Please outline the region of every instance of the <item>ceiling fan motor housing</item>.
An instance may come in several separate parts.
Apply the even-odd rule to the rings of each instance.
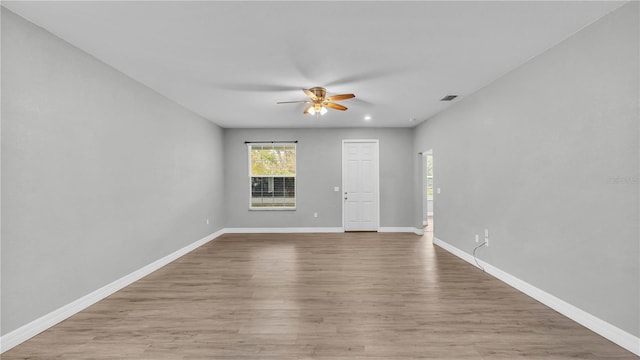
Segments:
[[[326,89],[322,87],[314,87],[310,89],[309,90],[318,98],[318,102],[320,102],[320,103],[325,99],[326,95]]]

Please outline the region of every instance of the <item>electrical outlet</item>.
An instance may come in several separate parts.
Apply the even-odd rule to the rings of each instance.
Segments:
[[[479,235],[477,234],[475,234],[475,242],[478,243],[479,243]]]
[[[318,218],[318,213],[316,212],[314,212],[314,218]]]
[[[209,224],[209,220],[207,217],[206,222],[207,226]]]
[[[484,246],[489,247],[489,232],[488,228],[485,228],[485,237],[484,241],[486,245]]]

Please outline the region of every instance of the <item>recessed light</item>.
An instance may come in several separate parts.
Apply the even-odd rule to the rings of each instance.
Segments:
[[[373,118],[369,115],[365,115],[367,116],[364,116],[364,120],[367,121],[369,121]]]

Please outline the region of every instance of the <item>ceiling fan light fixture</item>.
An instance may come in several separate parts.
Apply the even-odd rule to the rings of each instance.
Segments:
[[[327,110],[322,104],[318,103],[315,104],[309,108],[308,113],[312,115],[317,115],[315,114],[324,115],[327,111]]]

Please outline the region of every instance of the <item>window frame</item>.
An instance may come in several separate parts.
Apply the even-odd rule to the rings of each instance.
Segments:
[[[288,143],[270,142],[247,142],[247,157],[248,161],[247,166],[249,189],[249,210],[254,211],[293,211],[297,210],[297,162],[298,158],[297,147],[297,142]],[[251,156],[253,147],[259,147],[293,147],[295,158],[295,173],[292,175],[256,175],[252,174],[252,158]],[[253,206],[253,185],[252,178],[259,178],[257,177],[266,178],[270,177],[273,178],[280,178],[284,179],[289,178],[294,178],[294,194],[293,198],[294,206]]]

